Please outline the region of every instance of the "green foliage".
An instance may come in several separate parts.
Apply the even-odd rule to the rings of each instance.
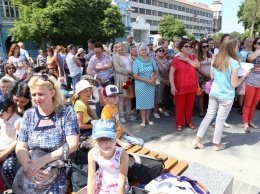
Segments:
[[[24,41],[33,40],[37,42],[41,42],[43,37],[55,44],[66,44],[73,40],[75,44],[85,41],[94,36],[97,40],[104,41],[112,40],[117,37],[124,36],[125,33],[122,21],[122,16],[118,7],[112,5],[110,0],[50,0],[12,0],[12,4],[17,5],[21,11],[19,18],[15,21],[14,26],[10,31],[13,41]]]
[[[186,32],[188,37],[191,41],[195,40],[195,35],[190,33],[188,31]]]
[[[234,31],[230,33],[230,35],[237,38],[241,41],[242,41],[244,37],[243,36],[241,33]]]
[[[176,37],[181,37],[187,35],[187,30],[186,32],[185,27],[182,21],[176,19],[172,16],[164,16],[160,19],[158,33],[163,37],[167,38],[169,41],[173,41]]]

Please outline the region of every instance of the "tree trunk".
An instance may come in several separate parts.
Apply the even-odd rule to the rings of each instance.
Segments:
[[[256,19],[252,18],[252,22],[250,34],[250,37],[254,37],[254,32],[255,20]]]

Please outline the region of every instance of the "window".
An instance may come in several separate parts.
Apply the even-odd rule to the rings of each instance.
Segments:
[[[163,16],[163,12],[160,12],[159,10],[158,15],[159,16]]]
[[[147,9],[146,8],[146,13],[147,15],[151,15],[151,10]]]
[[[193,21],[193,18],[191,17],[190,16],[189,21]]]
[[[138,0],[137,0],[133,0],[131,1],[138,2]]]
[[[152,5],[151,4],[151,0],[146,0],[146,4]]]
[[[152,11],[152,15],[157,16],[158,14],[158,12],[153,10]]]
[[[177,18],[177,14],[174,14],[174,18],[178,19]]]
[[[158,1],[158,5],[159,7],[163,7],[164,5],[163,4],[165,3]]]
[[[139,8],[139,13],[144,14],[145,14],[145,9],[141,8]]]
[[[4,10],[2,2],[0,4],[0,17],[5,17],[4,14]]]
[[[205,16],[208,17],[210,15],[207,13],[205,13]]]
[[[159,22],[154,20],[153,21],[153,25],[156,26],[160,23]]]
[[[185,20],[189,21],[189,17],[187,16],[186,15]]]
[[[202,16],[205,16],[205,12],[202,12]]]
[[[179,6],[178,7],[178,11],[181,11],[181,8],[183,7]]]
[[[182,7],[182,11],[185,12],[185,7]]]
[[[189,8],[186,8],[185,10],[188,14],[189,12]]]
[[[173,4],[169,4],[169,9],[173,9]]]
[[[181,15],[178,15],[178,19],[181,19]]]
[[[131,23],[136,22],[136,18],[131,18]]]
[[[7,2],[8,1],[3,1],[4,3],[3,5],[1,0],[1,4],[4,6],[2,7],[1,5],[0,9],[0,14],[4,16],[5,17],[13,17],[11,18],[17,17],[19,16],[19,12],[18,7],[12,6],[10,2],[9,1]]]
[[[144,3],[144,0],[139,0],[139,3]]]
[[[157,6],[157,1],[155,0],[153,0],[152,4],[155,6]]]
[[[182,16],[182,20],[185,20],[185,16]]]
[[[138,13],[138,8],[136,7],[131,7],[134,9],[133,13]]]
[[[192,12],[195,14],[197,14],[197,11],[195,10]]]
[[[152,24],[152,20],[146,20],[146,22],[150,24],[151,26]]]
[[[178,6],[176,5],[174,5],[174,10],[177,10],[178,8]]]
[[[193,13],[193,9],[190,9],[190,13],[194,14]]]
[[[167,8],[169,7],[169,4],[168,3],[164,3],[164,7]]]

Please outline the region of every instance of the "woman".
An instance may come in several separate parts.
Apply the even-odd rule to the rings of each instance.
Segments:
[[[14,86],[11,91],[11,93],[13,100],[17,106],[17,114],[20,114],[18,115],[23,116],[24,112],[28,109],[32,107],[31,97],[30,93],[30,89],[28,85],[28,82],[22,81],[18,81]]]
[[[212,54],[210,54],[209,49],[209,45],[207,40],[203,40],[199,43],[198,52],[198,59],[200,63],[200,68],[197,69],[198,73],[198,75],[199,85],[202,90],[202,92],[200,96],[199,97],[199,102],[200,112],[199,116],[202,117],[204,117],[205,116],[204,111],[204,101],[205,87],[205,83],[208,81],[210,81],[210,71],[212,58]]]
[[[135,81],[136,106],[136,108],[140,110],[142,119],[142,123],[140,124],[140,128],[142,129],[147,125],[145,124],[154,125],[154,122],[150,121],[149,117],[150,115],[150,111],[154,106],[155,84],[155,82],[158,76],[158,68],[155,61],[151,58],[148,57],[148,46],[144,45],[140,45],[139,50],[139,58],[136,59],[133,64],[133,70],[132,70]]]
[[[37,63],[37,67],[40,66],[46,66],[46,58],[47,57],[43,56],[43,50],[38,50]]]
[[[218,53],[214,59],[211,69],[211,77],[214,81],[209,96],[209,101],[207,113],[200,125],[196,138],[193,143],[195,148],[203,149],[204,147],[201,143],[201,139],[204,135],[216,113],[218,112],[216,122],[215,130],[213,140],[213,150],[219,151],[225,149],[225,144],[221,144],[221,140],[222,132],[224,127],[224,123],[232,107],[235,95],[235,89],[238,85],[242,83],[249,74],[249,71],[244,72],[243,76],[238,80],[238,70],[240,67],[239,62],[240,60],[237,54],[238,44],[237,39],[232,37],[228,37],[222,43]]]
[[[191,130],[196,129],[192,121],[192,116],[194,104],[195,99],[198,87],[197,77],[196,73],[196,69],[200,67],[200,63],[199,62],[194,55],[190,55],[191,49],[191,45],[189,40],[182,40],[179,45],[180,54],[174,58],[171,64],[169,77],[171,85],[171,92],[175,99],[176,109],[175,108],[176,126],[176,131],[182,131],[182,126],[184,122],[184,117],[187,125]]]
[[[133,61],[138,58],[138,50],[136,46],[132,46],[130,50],[130,54]],[[132,114],[134,115],[138,114],[137,110],[136,109],[136,97],[134,97],[131,102],[132,106],[131,105]],[[132,83],[133,83],[134,86],[135,81],[134,83],[134,79]]]
[[[252,131],[248,128],[251,127],[255,129],[259,127],[252,122],[254,115],[255,110],[258,103],[260,99],[260,37],[256,38],[253,43],[254,47],[253,48],[253,53],[248,55],[247,60],[248,58],[248,61],[254,64],[254,67],[251,71],[245,83],[246,83],[245,96],[242,114],[242,121],[244,124],[243,129],[244,127],[245,132],[249,133]]]
[[[172,49],[168,49],[169,44],[168,39],[162,37],[162,39],[161,37],[158,41],[158,46],[162,46],[165,51],[164,56],[164,58],[169,62],[167,63],[171,63],[173,59],[174,55],[174,51]]]
[[[76,55],[79,61],[81,62],[82,66],[81,65],[82,69],[82,75],[85,75],[86,74],[87,62],[85,58],[84,57],[86,54],[84,49],[83,48],[79,48],[77,51],[77,54]]]
[[[133,87],[132,82],[132,67],[133,61],[130,57],[125,55],[124,50],[124,45],[122,42],[118,42],[120,43],[117,43],[117,54],[113,54],[112,60],[114,71],[115,85],[118,87],[120,94],[118,105],[119,111],[119,115],[121,123],[125,123],[126,121],[124,117],[124,102],[126,106],[127,118],[127,119],[131,120],[135,120],[136,118],[135,117],[131,115],[131,98],[133,97],[129,97],[126,89],[123,89],[123,84],[127,82],[127,81],[131,81],[131,86],[129,87]]]
[[[191,42],[191,48],[192,46],[191,53],[189,54],[196,56],[197,59],[198,57],[198,50],[199,44],[200,42],[196,40],[195,40]]]
[[[103,43],[97,42],[94,45],[94,51],[95,55],[90,59],[89,64],[87,70],[87,74],[88,74],[94,77],[94,79],[98,79],[100,82],[100,84],[99,83],[95,83],[95,86],[98,87],[101,85],[102,86],[104,87],[109,84],[110,78],[110,69],[112,66],[112,62],[110,54],[104,51],[104,48],[102,44]],[[99,102],[97,103],[96,104],[96,114],[99,119],[100,117],[103,106],[100,105],[100,102]]]
[[[53,74],[58,78],[60,74],[60,67],[58,58],[55,55],[54,57],[54,52],[52,48],[50,47],[48,48],[47,49],[47,60],[46,62],[48,71]]]
[[[155,102],[153,114],[155,118],[160,118],[160,116],[158,113],[159,106],[162,105],[163,101],[163,97],[165,90],[166,87],[169,87],[170,83],[169,82],[169,65],[168,61],[164,58],[165,49],[161,46],[157,46],[155,50],[155,59],[159,72],[160,84],[157,85],[155,91]],[[167,113],[166,108],[167,107],[163,106],[163,112],[162,112],[165,116],[169,116],[168,111]]]
[[[16,73],[16,69],[15,67],[12,63],[8,63],[5,67],[5,76],[3,77],[7,77],[9,78],[15,82],[19,81],[19,78],[14,75],[15,71]]]
[[[69,69],[69,74],[72,80],[72,84],[73,92],[75,93],[76,88],[75,87],[77,82],[80,81],[81,75],[81,68],[82,64],[81,63],[77,58],[75,55],[76,53],[76,49],[74,45],[68,45],[67,50],[66,63]]]
[[[16,69],[15,76],[19,78],[19,80],[24,73],[27,66],[25,61],[25,57],[20,55],[20,47],[19,45],[14,43],[10,48],[8,55],[8,59],[9,63],[13,64],[14,65]]]
[[[58,84],[55,78],[47,75],[42,75],[40,76],[35,76],[30,80],[29,85],[33,103],[35,107],[26,111],[21,122],[20,128],[20,132],[18,137],[16,151],[17,157],[21,164],[23,169],[32,180],[40,181],[44,181],[52,177],[46,171],[43,175],[43,169],[49,163],[61,159],[62,155],[62,147],[65,140],[69,146],[69,153],[71,154],[77,150],[79,141],[79,129],[76,114],[71,106],[66,106],[64,100],[63,102]],[[68,181],[65,175],[65,167],[62,167],[57,177],[49,189],[42,192],[44,193],[65,193],[68,186]],[[29,154],[30,150],[41,150],[47,153],[42,157],[31,160]]]
[[[180,54],[179,45],[181,41],[181,38],[177,37],[176,39],[175,37],[174,44],[174,49],[173,47],[174,51],[174,55],[176,56],[179,52]]]
[[[26,82],[29,82],[32,77],[33,77],[34,73],[34,69],[33,68],[30,68],[26,69],[26,70],[24,74],[22,80]]]

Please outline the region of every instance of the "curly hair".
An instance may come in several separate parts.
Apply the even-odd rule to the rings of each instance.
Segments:
[[[18,47],[19,47],[20,50],[20,46],[18,44],[14,43],[13,43],[10,48],[9,50],[8,57],[13,56],[14,56],[15,48]],[[19,51],[18,58],[20,56],[20,52]]]

